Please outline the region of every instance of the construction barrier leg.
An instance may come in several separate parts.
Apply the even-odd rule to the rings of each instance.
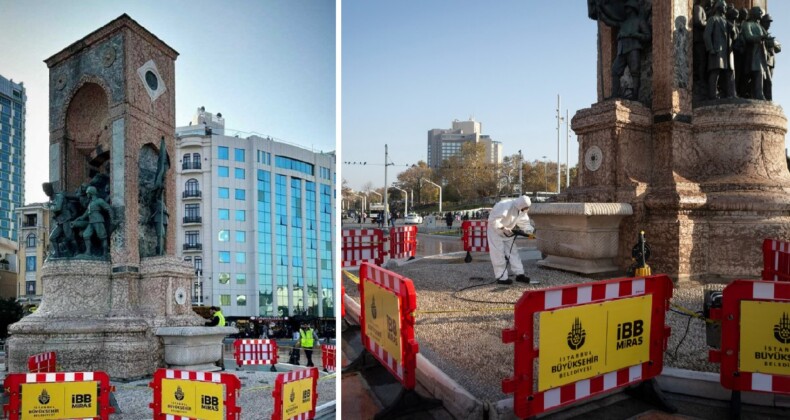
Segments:
[[[465,264],[466,263],[470,263],[472,261],[472,257],[470,251],[467,251],[466,255],[464,259]]]
[[[394,419],[403,418],[408,414],[428,411],[442,406],[442,402],[436,399],[424,397],[420,395],[413,389],[406,389],[401,387],[399,394],[396,398],[393,403],[375,415],[376,420]]]
[[[741,420],[741,406],[742,408],[741,399],[741,391],[737,391],[733,390],[731,393],[730,406],[730,419],[735,420]]]
[[[625,391],[626,394],[634,398],[655,406],[663,411],[670,413],[676,413],[678,410],[666,397],[654,377],[650,379],[642,382],[637,386],[630,388]]]
[[[363,349],[357,358],[352,361],[345,367],[341,371],[342,375],[360,372],[364,371],[377,366],[376,359],[369,355],[367,350]]]

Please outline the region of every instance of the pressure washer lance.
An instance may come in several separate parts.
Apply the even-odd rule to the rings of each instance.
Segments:
[[[645,242],[644,231],[640,231],[638,242],[632,249],[632,259],[634,260],[634,264],[628,269],[629,276],[636,277],[648,276],[652,274],[651,269],[647,262],[651,254],[650,246]]]

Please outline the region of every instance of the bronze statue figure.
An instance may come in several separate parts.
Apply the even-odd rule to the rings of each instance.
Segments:
[[[52,230],[49,237],[49,241],[51,245],[51,255],[56,258],[72,257],[78,253],[78,245],[74,237],[74,228],[72,223],[75,217],[74,204],[72,201],[77,197],[69,197],[66,193],[62,192],[55,193],[52,183],[47,182],[43,184],[43,189],[45,193],[50,199],[48,207],[52,213],[52,221],[55,226]]]
[[[649,42],[651,38],[651,32],[645,20],[639,15],[639,4],[637,0],[627,0],[624,7],[626,18],[621,24],[617,38],[617,54],[612,66],[612,96],[634,100],[638,100],[641,72],[641,55],[643,48],[643,43]],[[622,92],[620,79],[628,66],[632,80],[632,87],[630,92]]]
[[[165,179],[165,175],[169,167],[169,162],[166,150],[166,146],[164,137],[160,139],[159,158],[157,164],[157,170],[152,189],[152,200],[150,221],[154,224],[157,238],[155,255],[165,255],[165,241],[169,215],[167,209],[164,195]]]
[[[729,24],[724,16],[727,4],[722,0],[716,0],[712,10],[713,15],[708,17],[704,33],[705,48],[708,54],[707,64],[708,74],[708,99],[719,99],[719,78],[723,75],[724,95],[727,99],[735,97],[734,61],[732,44],[737,35],[734,31],[734,27]]]
[[[92,186],[88,186],[85,191],[90,200],[87,206],[85,213],[74,221],[74,226],[81,230],[81,235],[85,245],[86,256],[90,256],[109,257],[109,245],[107,224],[109,219],[111,227],[114,223],[112,209],[103,199],[99,197],[96,187]],[[98,252],[94,249],[93,237],[97,238],[101,248]]]
[[[764,82],[764,95],[766,100],[772,101],[772,81],[775,63],[775,55],[781,51],[781,44],[768,32],[770,28],[772,20],[770,14],[765,14],[761,19],[760,23],[764,30],[766,31],[765,46],[767,62],[767,67],[766,76]]]
[[[767,33],[760,23],[763,13],[761,7],[753,7],[750,12],[748,20],[743,23],[741,33],[744,38],[746,46],[745,63],[744,63],[748,76],[751,80],[749,87],[751,88],[749,93],[752,99],[765,100],[764,89],[764,82],[768,74],[768,65],[767,52],[765,46],[765,40],[769,37]]]
[[[695,83],[700,83],[705,79],[707,72],[707,54],[704,39],[704,34],[707,22],[707,14],[706,9],[708,9],[710,4],[710,0],[696,0],[692,10],[693,18],[693,79]]]

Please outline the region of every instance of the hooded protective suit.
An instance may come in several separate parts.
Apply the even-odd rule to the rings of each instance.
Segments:
[[[507,265],[508,258],[510,262],[510,269],[516,276],[524,274],[523,265],[518,253],[518,249],[514,242],[513,229],[518,226],[520,230],[527,232],[531,229],[527,212],[520,210],[529,208],[531,204],[529,197],[523,196],[514,199],[505,199],[495,205],[489,215],[488,221],[487,236],[490,255],[496,279],[501,282],[508,280]]]

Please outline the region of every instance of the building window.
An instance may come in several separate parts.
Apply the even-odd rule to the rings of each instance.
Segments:
[[[225,166],[218,166],[218,176],[221,178],[225,178],[229,177],[229,167]]]
[[[186,231],[185,234],[185,245],[193,246],[193,247],[199,243],[199,231]]]
[[[243,264],[247,263],[246,262],[246,253],[244,252],[236,252],[235,255],[235,259],[236,263]]]
[[[220,306],[230,306],[231,302],[231,295],[227,294],[221,294],[220,297]]]
[[[199,181],[193,178],[186,181],[185,186],[185,193],[186,191],[185,197],[192,197],[199,196]]]
[[[228,242],[229,240],[229,231],[227,230],[220,230],[218,234],[218,241],[221,242]]]
[[[36,246],[37,239],[36,234],[35,234],[30,233],[27,237],[26,244],[27,248],[35,248]]]
[[[257,150],[257,162],[260,163],[267,165],[271,165],[271,153],[259,150]]]
[[[242,201],[246,200],[246,190],[242,189],[235,189],[235,199],[238,200]]]
[[[221,160],[228,160],[229,158],[229,148],[227,147],[222,146],[218,146],[218,159]]]
[[[27,256],[26,259],[26,271],[29,272],[35,272],[37,268],[37,260],[36,256]]]
[[[236,273],[236,284],[242,285],[246,284],[246,274],[242,273],[238,273],[237,275]]]
[[[26,281],[25,291],[26,295],[35,295],[36,293],[36,283],[33,279],[33,281]]]
[[[235,213],[235,220],[238,221],[245,221],[246,219],[246,211],[244,210],[236,210]]]
[[[184,170],[191,169],[191,154],[187,153],[183,155],[182,164],[182,170]]]
[[[246,306],[246,295],[237,295],[236,302],[237,302],[237,306]]]
[[[306,162],[290,158],[283,156],[275,156],[275,165],[280,168],[292,170],[304,173],[313,176],[314,174],[314,165]]]
[[[245,160],[245,150],[236,148],[235,150],[234,148],[234,155],[235,161],[240,162],[244,162]]]
[[[203,267],[202,261],[202,257],[195,257],[194,260],[194,265],[197,277],[198,276],[202,276],[202,265]]]
[[[200,218],[199,214],[200,212],[199,208],[199,204],[185,204],[185,212],[184,221],[185,223],[200,222]]]
[[[201,164],[201,157],[199,153],[193,153],[192,156],[192,169],[201,169],[202,165]]]
[[[229,209],[218,209],[218,212],[219,220],[229,220]]]
[[[218,259],[220,263],[230,263],[230,252],[228,251],[219,251],[218,253],[219,257]]]
[[[228,283],[230,279],[230,273],[219,273],[218,278],[219,283],[222,284],[228,284]]]
[[[235,234],[235,238],[236,242],[241,243],[245,243],[246,241],[246,232],[244,231],[236,231]]]
[[[219,187],[218,190],[218,198],[223,199],[228,199],[229,197],[229,188],[225,187]]]
[[[246,177],[246,173],[245,169],[241,168],[234,168],[234,175],[236,179],[239,179],[244,180]]]

